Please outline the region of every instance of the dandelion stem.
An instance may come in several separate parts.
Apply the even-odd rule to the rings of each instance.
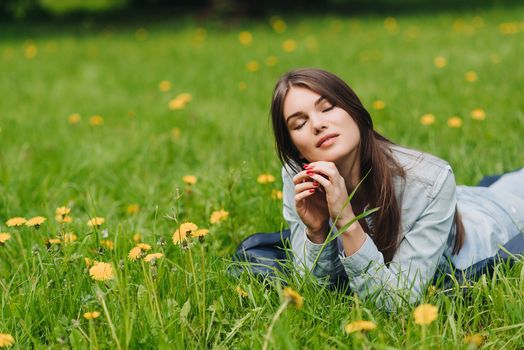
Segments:
[[[188,253],[190,261],[191,268],[194,282],[195,292],[196,296],[196,300],[199,308],[200,310],[202,306],[200,302],[199,293],[198,291],[197,278],[194,263],[192,256],[191,247],[188,247]],[[205,324],[204,324],[201,326],[205,328]]]
[[[205,266],[204,251],[204,247],[202,242],[200,245],[201,250],[202,272],[202,322],[203,338],[205,342],[206,336],[206,330],[205,313],[206,309],[205,305],[206,301],[205,299],[206,287]]]
[[[274,315],[270,324],[268,328],[268,330],[264,338],[264,342],[262,350],[267,350],[269,345],[269,340],[271,336],[273,328],[276,322],[279,318],[282,313],[288,305],[290,301],[286,297],[286,300],[281,305]]]
[[[103,294],[99,289],[96,294],[98,298],[101,303],[107,320],[111,331],[112,336],[115,341],[117,349],[121,350],[121,346],[118,337],[117,338],[115,327],[111,320],[110,315],[107,308]]]
[[[146,271],[143,260],[142,262],[141,260],[142,269],[145,276],[145,279],[148,286],[150,290],[150,294],[152,295],[153,303],[157,313],[161,328],[164,329],[163,318],[162,318],[159,305],[155,286],[151,276],[150,270]]]
[[[96,332],[94,327],[93,320],[89,320],[89,332],[90,336],[89,339],[91,343],[91,348],[94,349],[98,350],[99,348],[98,340],[97,339]]]

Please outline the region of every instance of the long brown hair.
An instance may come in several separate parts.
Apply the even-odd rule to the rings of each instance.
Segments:
[[[352,89],[341,79],[335,75],[326,71],[318,69],[297,69],[284,74],[278,81],[274,90],[271,107],[272,122],[278,156],[283,164],[287,164],[295,171],[300,171],[303,164],[300,154],[292,142],[283,114],[284,101],[291,86],[304,87],[320,95],[333,105],[344,109],[354,120],[359,128],[360,136],[360,145],[361,179],[370,170],[370,174],[366,177],[362,185],[362,189],[371,208],[380,207],[380,215],[376,215],[369,229],[371,237],[383,255],[386,263],[391,261],[400,243],[401,231],[401,211],[395,196],[393,184],[393,176],[399,176],[405,179],[405,172],[401,165],[396,162],[390,150],[393,143],[373,129],[373,123],[370,115]],[[453,254],[457,254],[463,244],[464,236],[464,230],[458,212],[455,210],[455,223],[456,235]]]

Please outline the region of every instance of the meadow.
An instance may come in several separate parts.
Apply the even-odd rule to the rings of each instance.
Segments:
[[[101,19],[23,24],[0,23],[0,278],[0,348],[145,349],[227,348],[322,349],[326,348],[407,349],[524,349],[524,263],[500,267],[494,275],[446,290],[429,288],[421,302],[437,307],[437,319],[424,326],[413,319],[414,304],[391,314],[376,309],[371,302],[332,291],[309,280],[284,276],[283,283],[266,284],[248,273],[236,278],[227,273],[231,256],[242,239],[255,232],[272,232],[286,226],[282,216],[280,168],[269,123],[269,104],[274,83],[281,74],[294,67],[320,67],[340,75],[354,88],[373,117],[377,130],[399,144],[433,153],[451,162],[458,184],[475,185],[483,176],[524,166],[522,139],[524,134],[524,39],[524,6],[460,12],[345,16],[285,16],[229,23],[203,22],[187,17],[113,22]],[[193,222],[192,233],[202,237],[179,237],[180,225]],[[302,307],[299,297],[284,289],[285,283],[304,298]]]

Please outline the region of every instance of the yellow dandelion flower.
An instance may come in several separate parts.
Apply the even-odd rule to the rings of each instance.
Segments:
[[[140,208],[141,207],[137,204],[129,204],[126,210],[128,214],[135,214],[139,212]]]
[[[0,233],[0,244],[4,244],[5,242],[11,238],[11,235],[8,233],[2,232],[4,233]]]
[[[483,120],[486,118],[486,114],[484,110],[479,108],[478,108],[471,111],[471,118],[475,120]]]
[[[187,239],[187,235],[190,234],[198,229],[198,226],[193,223],[189,222],[185,222],[180,225],[180,226],[173,235],[172,239],[174,244],[179,244],[183,241]]]
[[[105,281],[109,280],[113,278],[113,272],[111,264],[103,262],[95,262],[93,266],[89,269],[89,274],[91,278],[97,281]]]
[[[100,316],[100,312],[96,311],[91,311],[93,312],[87,312],[83,314],[83,317],[88,320],[90,320],[98,318]]]
[[[159,84],[159,90],[163,92],[166,92],[170,90],[172,86],[171,82],[167,80],[162,80]]]
[[[447,61],[445,57],[441,56],[438,56],[434,58],[434,65],[438,68],[442,68],[446,66],[447,65]]]
[[[295,305],[296,309],[301,309],[303,305],[303,297],[297,292],[291,288],[286,286],[283,290],[283,294],[286,300],[290,301],[291,303]]]
[[[282,191],[274,189],[272,189],[271,195],[272,199],[279,200],[281,200],[283,198],[283,194]]]
[[[106,248],[109,250],[113,250],[114,248],[114,242],[111,240],[100,240],[100,244],[101,244]]]
[[[170,100],[168,106],[170,110],[177,110],[185,108],[185,107],[187,103],[180,99],[175,98]]]
[[[5,333],[0,333],[0,347],[11,347],[15,342],[14,337],[13,339],[12,335]]]
[[[145,251],[147,251],[151,250],[151,245],[150,245],[146,243],[138,243],[136,246]]]
[[[196,184],[197,180],[196,176],[192,175],[184,175],[182,179],[185,184],[188,185],[192,185]]]
[[[47,239],[47,244],[60,244],[63,242],[60,239],[56,238],[49,238],[51,239]]]
[[[344,327],[345,332],[348,333],[360,332],[367,331],[371,331],[375,329],[377,327],[375,323],[371,321],[361,320],[359,321],[355,321],[348,324]]]
[[[55,220],[59,223],[69,223],[73,221],[72,217],[68,216],[55,215]]]
[[[93,115],[95,116],[91,116],[89,120],[89,124],[92,126],[99,126],[103,124],[103,117],[99,115]]]
[[[437,319],[438,315],[438,310],[436,306],[429,304],[420,304],[413,312],[413,317],[416,324],[421,325],[428,325]]]
[[[391,32],[396,31],[398,28],[398,23],[396,19],[392,17],[386,17],[384,21],[384,25],[385,29]]]
[[[138,246],[131,249],[128,254],[128,259],[131,261],[135,261],[140,258],[142,254],[142,249]]]
[[[143,260],[146,262],[153,262],[151,261],[155,260],[159,259],[163,257],[163,254],[161,253],[153,253],[145,256]]]
[[[275,181],[275,177],[273,175],[266,173],[262,173],[264,174],[259,175],[257,179],[257,182],[260,184],[267,184],[272,183]]]
[[[471,345],[475,347],[479,347],[484,343],[485,339],[485,338],[483,335],[479,334],[468,334],[470,335],[466,335],[463,340],[465,344]]]
[[[140,242],[142,238],[140,234],[139,233],[135,233],[132,238],[132,240],[136,243]]]
[[[265,61],[266,65],[270,67],[271,67],[275,66],[278,62],[278,58],[275,56],[268,56]]]
[[[33,227],[37,227],[39,226],[47,220],[45,217],[40,216],[36,216],[26,221],[25,225],[28,226]]]
[[[243,82],[239,82],[238,87],[240,91],[243,91],[247,89],[247,85],[246,83],[242,81]]]
[[[6,221],[6,225],[9,227],[17,227],[21,226],[25,224],[27,220],[25,218],[21,217],[13,217]]]
[[[252,60],[248,62],[246,66],[246,70],[249,72],[255,72],[259,70],[260,69],[260,65],[258,61],[254,60]]]
[[[71,210],[70,208],[63,206],[62,207],[58,207],[55,212],[56,215],[65,216],[69,214]]]
[[[478,80],[478,76],[476,72],[472,71],[468,71],[467,73],[466,71],[465,77],[466,81],[470,82],[474,82]]]
[[[71,243],[77,240],[77,235],[72,232],[69,232],[64,234],[64,243]]]
[[[424,114],[420,119],[420,122],[421,124],[426,126],[434,124],[436,119],[434,115],[429,113],[428,114]]]
[[[452,116],[454,117],[449,118],[447,122],[447,125],[451,128],[460,128],[462,125],[463,124],[462,119],[456,116]]]
[[[180,138],[181,132],[180,128],[176,127],[171,130],[171,135],[172,139],[176,141],[177,140]]]
[[[502,34],[509,35],[514,34],[518,32],[518,27],[516,22],[506,22],[508,23],[503,23],[499,25],[499,29]]]
[[[229,214],[228,212],[222,209],[221,210],[215,211],[211,214],[210,218],[210,222],[211,224],[215,224],[221,221],[222,221],[226,220]]]
[[[277,16],[275,16],[270,19],[271,28],[272,27],[274,31],[278,33],[282,33],[286,31],[287,27],[286,22],[285,24],[284,20]]]
[[[282,50],[285,52],[290,53],[296,50],[297,46],[298,46],[296,41],[291,39],[287,39],[289,40],[285,40],[282,44]]]
[[[80,114],[76,113],[74,113],[68,116],[68,121],[69,123],[75,125],[73,124],[77,124],[81,121],[81,117]]]
[[[236,286],[235,290],[240,297],[245,298],[248,296],[248,293],[243,289],[239,286]]]
[[[87,225],[93,227],[97,227],[101,225],[105,222],[105,219],[102,217],[95,217],[89,220],[88,219]]]
[[[194,237],[202,238],[208,234],[209,232],[209,230],[205,229],[199,229],[191,232],[191,236]]]
[[[242,45],[246,46],[250,45],[253,41],[253,35],[248,31],[244,31],[240,32],[238,37],[240,42]]]
[[[148,31],[144,28],[138,28],[135,32],[135,38],[139,41],[144,41],[148,39]]]
[[[84,257],[84,260],[86,267],[90,267],[92,266],[92,262],[91,259],[87,258],[88,257]]]
[[[187,104],[188,103],[192,100],[192,95],[189,93],[181,93],[175,98]]]
[[[383,110],[385,107],[385,102],[381,100],[375,100],[372,105],[373,109],[378,110]]]
[[[26,58],[31,59],[37,56],[38,50],[37,46],[33,44],[31,44],[26,46],[24,51]]]

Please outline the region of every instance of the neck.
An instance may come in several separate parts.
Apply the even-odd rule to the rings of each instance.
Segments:
[[[357,186],[361,179],[360,162],[360,147],[358,147],[349,155],[343,160],[336,163],[339,172],[343,177],[345,181],[347,190],[349,192]]]

